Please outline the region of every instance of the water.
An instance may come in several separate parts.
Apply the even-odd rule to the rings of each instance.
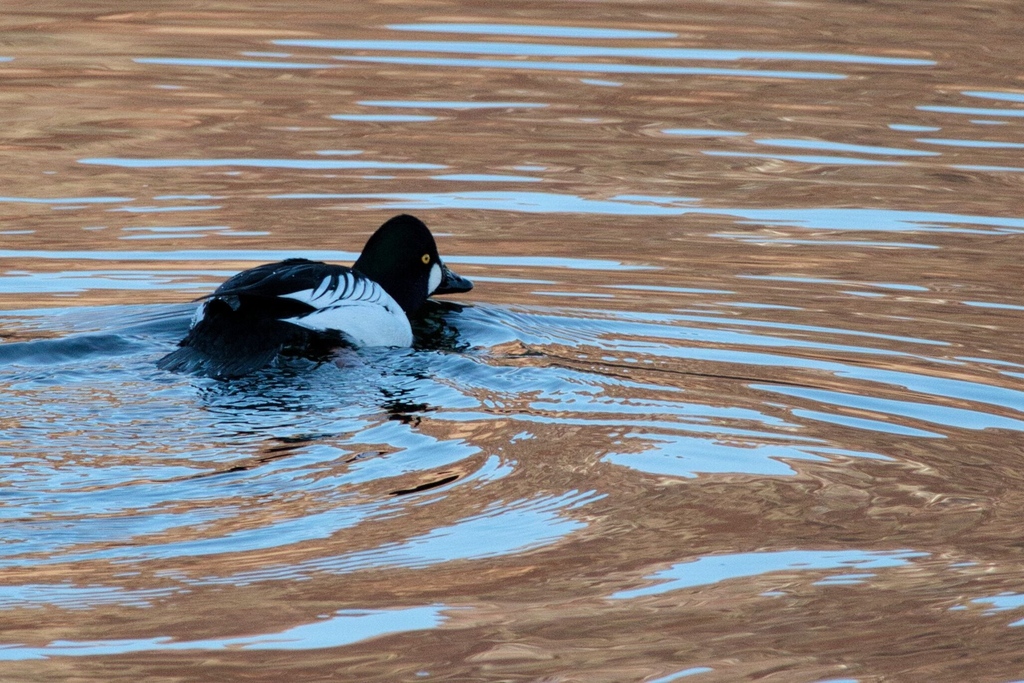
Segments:
[[[1020,7],[986,0],[970,5],[591,3],[585,16],[534,4],[435,6],[301,2],[282,8],[164,2],[140,12],[98,1],[87,9],[18,5],[0,15],[0,75],[5,108],[0,235],[0,650],[5,680],[206,680],[782,681],[1010,681],[1023,679],[1024,567],[1018,511],[1024,503],[1021,171]],[[442,256],[478,286],[425,311],[416,348],[363,350],[319,364],[297,359],[232,383],[168,374],[154,366],[186,331],[194,300],[242,268],[295,255],[351,263],[371,231],[396,212],[414,212],[434,229]]]

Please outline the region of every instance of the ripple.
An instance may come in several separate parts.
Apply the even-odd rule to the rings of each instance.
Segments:
[[[605,199],[591,199],[569,194],[529,191],[464,191],[444,193],[317,194],[312,193],[271,195],[271,199],[370,200],[374,208],[406,210],[449,209],[507,211],[517,213],[563,213],[650,216],[680,216],[691,214],[732,216],[744,223],[822,230],[851,230],[889,232],[949,232],[969,234],[1014,233],[1024,231],[1024,222],[1021,218],[888,209],[819,207],[795,208],[699,207],[694,198],[665,196],[661,197],[622,195]]]
[[[1005,593],[999,595],[976,598],[969,601],[973,604],[980,605],[986,605],[989,607],[985,611],[985,615],[991,615],[1006,611],[1016,610],[1024,607],[1024,594]],[[1010,624],[1013,627],[1024,625],[1024,619]]]
[[[91,197],[57,198],[17,197],[0,197],[0,202],[9,203],[48,204],[56,205],[67,204],[84,204],[125,203],[135,201],[135,198],[121,197]]]
[[[1024,117],[1024,109],[1005,109],[983,108],[937,105],[920,105],[915,108],[921,111],[971,115],[980,116],[984,115],[1006,117]]]
[[[19,608],[38,608],[45,605],[71,610],[93,609],[102,605],[117,605],[129,607],[151,607],[155,601],[169,596],[175,593],[177,589],[154,589],[130,590],[115,586],[103,586],[99,585],[77,586],[69,582],[58,584],[33,584],[11,585],[0,587],[0,610],[9,610]],[[0,644],[0,659],[3,659],[4,645]]]
[[[173,66],[205,67],[255,69],[285,69],[292,70],[325,69],[338,68],[337,64],[322,64],[298,62],[279,62],[265,61],[192,58],[152,57],[148,58],[133,58],[134,63]]]
[[[684,67],[594,62],[583,63],[571,62],[548,62],[512,60],[405,57],[338,56],[334,58],[345,61],[418,66],[440,66],[524,70],[626,74],[718,76],[752,78],[830,80],[845,79],[846,75],[821,72],[713,68],[709,67]]]
[[[709,556],[677,564],[670,568],[651,575],[647,579],[658,583],[649,587],[623,591],[611,595],[610,599],[631,599],[645,596],[658,595],[677,590],[709,585],[732,579],[754,577],[773,572],[801,572],[837,569],[875,569],[905,566],[914,558],[925,557],[927,553],[902,550],[889,552],[850,550],[793,550],[786,551],[743,553],[727,555]]]
[[[753,385],[754,388],[812,400],[819,403],[860,409],[886,415],[892,415],[935,424],[951,428],[977,430],[993,428],[1024,431],[1024,421],[972,410],[901,400],[885,399],[873,396],[865,396],[815,389],[761,385]],[[1014,409],[1024,414],[1024,393],[991,386],[992,396],[988,396],[989,391],[983,385],[947,380],[933,379],[931,383],[938,383],[952,389],[958,390],[959,398],[971,397],[975,400]]]
[[[350,121],[381,122],[424,122],[437,120],[437,117],[420,115],[374,114],[339,114],[329,117],[335,120]]]
[[[288,39],[273,41],[279,45],[344,50],[416,52],[435,52],[453,54],[501,55],[556,57],[599,57],[707,61],[769,60],[778,61],[805,61],[910,66],[933,66],[935,61],[927,60],[842,54],[771,51],[676,48],[634,48],[527,43],[437,41],[359,40],[330,40]]]
[[[675,128],[671,129],[664,129],[660,132],[670,135],[704,137],[737,137],[747,135],[747,133],[734,131],[728,131],[713,129],[700,129]]]
[[[918,142],[929,144],[972,148],[995,149],[1024,149],[1024,143],[1017,143],[998,141],[965,140],[949,139],[925,138],[919,138]]]
[[[181,212],[192,211],[201,211],[218,210],[224,208],[220,205],[211,205],[207,206],[139,206],[125,207],[114,209],[108,211],[132,213],[146,213],[150,214],[155,213]]]
[[[542,182],[542,179],[534,177],[528,176],[500,175],[496,174],[448,174],[444,175],[430,176],[435,180],[466,182]]]
[[[232,276],[232,271],[212,270],[152,270],[133,269],[129,270],[89,270],[46,272],[10,272],[0,277],[0,286],[5,292],[21,294],[32,293],[78,293],[97,290],[194,290],[211,286],[216,280]],[[13,352],[7,345],[0,348],[0,359]],[[41,352],[42,357],[57,350],[49,349]],[[184,237],[205,237],[203,233]],[[181,233],[174,233],[174,237],[182,237]],[[31,344],[44,344],[40,341]],[[55,357],[61,357],[59,352]]]
[[[938,127],[913,124],[889,124],[889,128],[896,131],[913,132],[929,132],[941,130],[942,129]]]
[[[422,169],[430,170],[448,168],[444,165],[424,163],[383,162],[364,160],[284,159],[245,159],[241,158],[213,159],[181,159],[125,158],[111,157],[107,158],[92,158],[78,159],[79,164],[113,166],[125,168],[186,168],[231,167],[274,168],[324,170],[351,169]]]
[[[324,261],[355,261],[360,254],[354,252],[327,250],[227,250],[221,249],[199,250],[171,250],[149,251],[142,250],[90,251],[12,250],[0,250],[0,258],[16,259],[115,261],[234,261],[267,262],[296,258],[305,258]],[[630,271],[659,270],[654,266],[625,263],[608,259],[571,258],[538,256],[446,256],[444,261],[455,264],[510,266],[602,271],[613,270]],[[34,281],[57,280],[63,278],[76,278],[79,271],[70,271],[66,273],[13,273],[8,280],[13,283]],[[231,276],[235,271],[218,270],[204,271],[153,271],[155,277],[149,281],[159,284],[158,275],[167,273],[169,283],[174,275],[209,273],[217,277]],[[123,271],[88,271],[145,283],[147,271],[133,269]]]
[[[974,97],[1024,103],[1024,93],[1014,92],[977,91],[963,91],[962,94]]]
[[[822,155],[790,155],[724,151],[703,151],[702,153],[709,156],[744,158],[764,158],[803,163],[822,165],[882,166],[895,166],[902,165],[901,162]]]
[[[640,440],[646,444],[646,449],[639,453],[614,453],[604,456],[604,461],[645,473],[688,478],[696,477],[698,473],[734,473],[767,476],[788,476],[796,474],[795,470],[786,464],[786,460],[825,461],[825,457],[814,452],[813,446],[803,448],[779,444],[764,443],[733,437],[734,445],[717,444],[713,438],[659,435],[648,433],[626,433],[622,438]],[[864,457],[878,457],[871,454],[864,454]]]
[[[346,199],[375,200],[382,202],[377,208],[423,210],[436,208],[493,210],[532,213],[585,213],[639,215],[680,215],[685,212],[675,207],[661,206],[645,202],[626,201],[611,199],[605,200],[589,199],[573,195],[538,192],[487,191],[472,191],[453,193],[362,194],[296,194],[272,195],[271,199]],[[670,201],[689,201],[675,198]]]
[[[816,140],[784,139],[759,139],[754,142],[762,145],[830,151],[866,154],[907,156],[936,156],[940,153],[920,150],[912,150],[897,148],[844,143]]]
[[[328,618],[290,628],[283,631],[262,634],[192,640],[176,640],[170,637],[94,640],[55,640],[44,646],[0,645],[0,660],[14,661],[68,657],[123,655],[133,653],[190,651],[255,650],[283,651],[292,650],[316,650],[338,647],[394,633],[433,629],[445,623],[444,606],[430,606],[385,610],[339,610]]]
[[[678,671],[666,676],[661,677],[657,679],[650,680],[646,683],[669,683],[685,677],[711,672],[715,669],[708,667],[692,667]]]
[[[526,552],[552,544],[585,527],[584,523],[562,516],[562,511],[569,511],[605,497],[591,492],[570,491],[558,496],[542,496],[529,500],[491,503],[485,511],[448,526],[441,526],[423,535],[412,537],[401,543],[391,543],[371,550],[277,566],[217,579],[209,578],[193,583],[197,585],[229,584],[239,586],[267,580],[291,580],[307,578],[314,573],[341,574],[384,567],[423,568],[452,561],[483,559]]]
[[[630,29],[516,24],[456,23],[416,23],[412,24],[389,24],[388,29],[402,31],[419,31],[453,33],[512,35],[542,37],[588,38],[599,39],[635,39],[668,38],[677,37],[676,33],[670,32]]]
[[[403,108],[446,109],[463,110],[486,109],[541,108],[547,107],[547,104],[524,102],[465,101],[434,101],[412,100],[361,100],[356,103],[365,106],[373,106]]]

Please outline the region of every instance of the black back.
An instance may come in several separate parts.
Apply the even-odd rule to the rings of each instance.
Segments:
[[[264,367],[286,348],[305,349],[320,338],[309,331],[276,318],[263,315],[254,306],[240,306],[235,300],[217,298],[207,302],[203,318],[190,330],[177,349],[159,360],[156,366],[172,372],[196,373],[215,378],[224,379],[243,376]]]
[[[277,298],[291,293],[314,288],[326,277],[350,271],[346,266],[331,265],[299,258],[294,258],[278,262],[259,266],[234,275],[217,288],[212,294],[204,298],[214,298],[231,296],[261,298]],[[280,317],[287,317],[309,312],[313,308],[296,301],[286,300],[298,305],[294,312],[286,311]],[[269,310],[266,315],[276,315]]]

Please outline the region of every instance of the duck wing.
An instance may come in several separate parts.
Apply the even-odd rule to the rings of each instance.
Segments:
[[[180,348],[158,361],[158,366],[170,371],[202,374],[219,378],[237,377],[264,367],[285,349],[307,356],[310,349],[324,349],[345,344],[403,346],[411,345],[412,337],[408,319],[397,304],[376,282],[349,268],[301,259],[292,259],[257,267],[235,275],[202,300],[188,335],[179,344]]]

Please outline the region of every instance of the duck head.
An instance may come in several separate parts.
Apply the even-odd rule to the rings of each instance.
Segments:
[[[460,293],[470,291],[473,286],[472,282],[450,270],[440,259],[434,238],[425,224],[414,216],[403,214],[389,219],[369,238],[353,268],[381,285],[398,303],[408,316],[420,309],[428,297],[437,294]]]

